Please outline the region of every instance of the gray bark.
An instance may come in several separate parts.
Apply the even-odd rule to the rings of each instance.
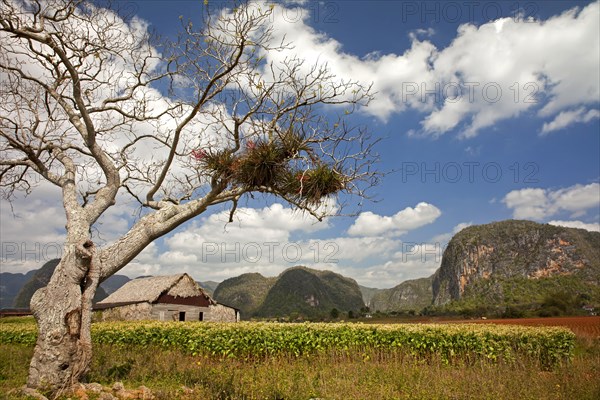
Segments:
[[[27,383],[29,387],[49,390],[54,393],[59,394],[77,382],[88,370],[91,360],[92,350],[90,328],[91,324],[92,300],[99,283],[98,270],[93,263],[93,245],[88,240],[79,245],[68,246],[48,285],[35,293],[31,301],[31,309],[38,324],[38,338],[30,365],[29,375]]]

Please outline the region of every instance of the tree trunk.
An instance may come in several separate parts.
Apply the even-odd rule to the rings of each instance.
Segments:
[[[80,380],[87,371],[91,361],[91,330],[92,300],[99,283],[98,270],[93,261],[93,244],[88,240],[78,246],[67,246],[62,258],[47,286],[37,291],[33,296],[31,302],[31,309],[38,325],[38,337],[30,367],[27,387],[50,392],[56,396],[62,393]]]

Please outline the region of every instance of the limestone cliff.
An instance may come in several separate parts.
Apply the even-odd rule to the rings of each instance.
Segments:
[[[389,312],[394,311],[414,311],[418,312],[432,303],[432,277],[427,278],[423,278],[405,281],[390,289],[385,289],[377,291],[373,296],[370,303],[370,309],[373,311]]]
[[[434,305],[442,305],[462,298],[466,291],[473,290],[487,291],[490,299],[502,300],[505,291],[498,282],[516,279],[538,280],[542,278],[567,277],[576,277],[587,284],[598,287],[600,283],[600,233],[526,221],[510,220],[483,225],[468,227],[454,236],[444,252],[441,265],[434,275],[432,284]]]

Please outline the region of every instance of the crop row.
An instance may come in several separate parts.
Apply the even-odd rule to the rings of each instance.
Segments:
[[[469,324],[402,324],[392,325],[329,323],[284,324],[245,322],[239,323],[112,322],[92,324],[92,338],[95,343],[118,345],[158,346],[169,348],[175,348],[194,355],[210,355],[222,357],[251,358],[279,355],[298,356],[326,351],[349,352],[364,351],[373,349],[383,351],[399,351],[418,357],[439,356],[445,362],[451,362],[457,358],[513,361],[524,356],[537,361],[546,367],[571,358],[575,343],[575,335],[567,328],[510,326]],[[37,336],[36,325],[0,323],[0,343],[13,343],[34,344]]]

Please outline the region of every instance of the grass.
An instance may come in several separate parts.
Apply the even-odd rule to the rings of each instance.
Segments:
[[[538,365],[530,362],[504,363],[492,363],[484,360],[468,363],[447,365],[439,359],[417,359],[408,355],[374,350],[352,354],[328,353],[296,358],[280,356],[260,360],[248,361],[186,355],[178,351],[151,347],[141,351],[139,346],[96,345],[92,368],[87,380],[110,386],[117,380],[122,381],[128,389],[143,385],[150,387],[159,399],[308,399],[312,398],[333,399],[582,399],[596,399],[600,397],[600,344],[596,341],[580,342],[572,361],[555,367],[550,371],[542,371]],[[22,386],[26,380],[28,361],[32,354],[32,345],[0,345],[0,399],[26,399],[10,393],[14,389]]]

